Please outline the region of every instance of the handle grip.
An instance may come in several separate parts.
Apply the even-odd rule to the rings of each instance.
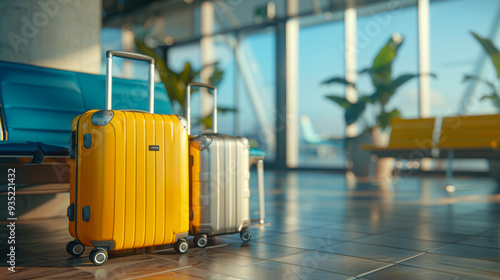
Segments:
[[[138,60],[150,62],[154,64],[154,58],[151,57],[146,55],[135,53],[123,51],[118,51],[110,50],[105,54],[107,54],[107,58],[111,58],[114,56],[131,59],[134,60]]]
[[[107,61],[106,76],[106,109],[111,110],[112,108],[112,76],[113,64],[112,60],[114,56],[119,57],[126,58],[134,60],[145,61],[149,63],[148,94],[149,98],[148,110],[150,113],[154,113],[154,74],[155,70],[154,65],[154,58],[146,55],[129,52],[121,51],[116,51],[110,50],[106,52]]]
[[[198,83],[192,82],[194,83],[188,83],[186,86],[186,115],[187,125],[188,135],[190,135],[191,124],[190,111],[190,99],[191,87],[202,87],[206,88],[214,90],[213,91],[213,106],[214,106],[212,114],[213,128],[213,132],[217,134],[217,88],[214,86],[207,84],[202,83]]]

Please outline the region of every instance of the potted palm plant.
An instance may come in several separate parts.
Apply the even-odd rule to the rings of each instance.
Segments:
[[[494,107],[500,112],[500,94],[499,90],[498,85],[494,85],[498,82],[487,80],[475,75],[465,75],[463,81],[465,82],[474,80],[484,84],[488,92],[479,99],[484,100],[489,100]],[[500,52],[491,40],[484,38],[473,32],[471,32],[472,35],[481,46],[488,55],[496,71],[497,79],[500,79]],[[488,159],[490,170],[490,175],[500,183],[500,159]]]
[[[361,94],[362,91],[344,77],[333,77],[325,80],[321,85],[340,84],[347,86],[354,86],[359,92],[359,99],[355,102],[351,102],[343,96],[345,94],[329,94],[324,97],[345,109],[344,119],[347,126],[356,123],[362,123],[364,127],[361,134],[355,137],[346,139],[347,168],[351,170],[357,177],[364,177],[368,176],[371,157],[371,153],[362,150],[360,146],[364,144],[370,144],[380,146],[387,145],[389,138],[389,134],[384,130],[389,126],[391,119],[400,115],[398,108],[388,108],[387,104],[396,93],[399,87],[420,74],[403,74],[396,77],[392,76],[392,66],[404,39],[400,34],[395,33],[382,48],[375,57],[371,67],[359,71],[360,74],[366,74],[370,76],[374,88],[367,94]],[[384,159],[377,162],[377,169],[374,175],[380,179],[392,171],[394,159]],[[372,105],[374,115],[368,118],[366,108]]]
[[[140,39],[136,38],[135,44],[138,51],[154,58],[156,63],[156,67],[160,75],[161,80],[164,84],[174,112],[183,116],[186,109],[185,99],[186,101],[186,84],[196,81],[200,74],[201,70],[196,70],[191,67],[190,63],[186,62],[182,71],[176,72],[168,67],[164,60],[155,53],[155,51],[147,47]],[[215,64],[209,66],[214,66],[214,70],[209,78],[209,82],[211,85],[218,86],[222,80],[224,73],[218,66],[216,62]],[[206,129],[212,128],[212,114],[207,115],[202,117],[194,123],[202,124]],[[227,107],[217,106],[218,113],[225,113],[236,112],[236,109]],[[193,88],[191,94],[197,92],[199,88]]]

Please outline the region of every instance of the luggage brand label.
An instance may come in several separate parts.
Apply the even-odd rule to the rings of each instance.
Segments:
[[[160,146],[158,145],[149,145],[149,151],[158,151],[160,150]]]

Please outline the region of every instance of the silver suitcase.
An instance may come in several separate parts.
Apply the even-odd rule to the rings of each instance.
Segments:
[[[217,89],[209,85],[197,83],[187,84],[186,95],[186,115],[188,126],[188,134],[191,134],[190,103],[190,92],[192,86],[205,87],[213,90],[214,103],[213,120],[213,132],[191,137],[189,142],[190,168],[190,234],[195,236],[194,241],[195,246],[206,247],[208,236],[235,233],[239,232],[242,240],[246,242],[252,238],[248,228],[250,224],[249,196],[250,198],[249,181],[250,176],[249,169],[249,141],[244,137],[236,137],[217,133]]]

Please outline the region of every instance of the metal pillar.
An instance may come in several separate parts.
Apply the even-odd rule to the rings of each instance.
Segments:
[[[419,114],[420,118],[428,117],[430,113],[429,103],[430,97],[430,76],[427,74],[430,74],[430,52],[429,19],[430,18],[429,11],[429,0],[418,0],[418,33],[419,55]]]
[[[287,0],[286,4],[287,16],[292,18],[277,24],[276,37],[276,56],[277,62],[276,66],[277,76],[276,82],[277,94],[277,110],[276,131],[277,135],[276,156],[276,161],[280,164],[292,168],[297,167],[299,159],[299,136],[298,103],[298,55],[299,23],[298,19],[293,17],[298,16],[299,8],[299,4],[298,0]]]
[[[264,224],[265,214],[265,199],[264,180],[264,162],[262,159],[257,161],[257,170],[258,176],[257,174],[258,182],[258,186],[259,206],[259,216],[260,224]]]
[[[355,6],[354,0],[346,0],[346,9],[344,13],[344,28],[345,44],[344,48],[345,56],[345,74],[346,80],[354,84],[357,78],[357,12]],[[351,85],[347,85],[345,91],[345,98],[352,103],[357,102],[358,98],[357,92],[355,87]],[[357,136],[358,132],[357,124],[352,124],[346,127],[346,137],[352,137]]]

